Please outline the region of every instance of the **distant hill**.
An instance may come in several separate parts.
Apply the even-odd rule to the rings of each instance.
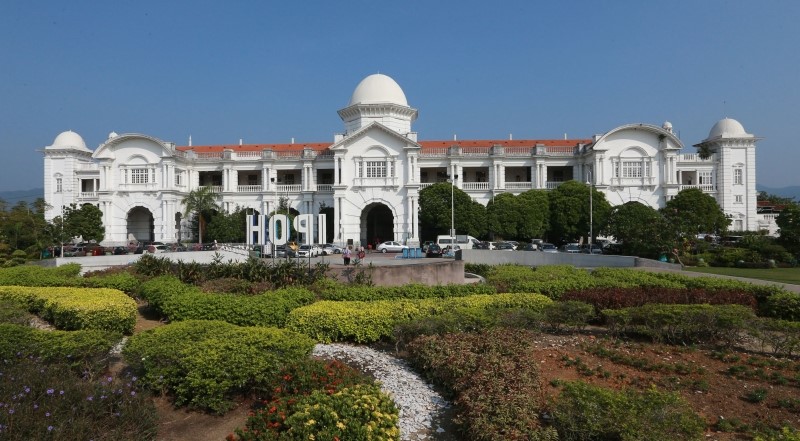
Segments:
[[[38,198],[44,198],[44,188],[36,188],[28,190],[4,191],[0,191],[0,198],[10,206],[16,205],[19,201],[24,201],[28,203],[34,202]]]
[[[800,186],[791,186],[779,188],[773,188],[757,185],[757,191],[764,191],[770,194],[773,194],[781,197],[794,198],[794,200],[800,202]]]

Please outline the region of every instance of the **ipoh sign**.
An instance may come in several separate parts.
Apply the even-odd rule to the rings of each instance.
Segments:
[[[312,244],[314,221],[314,214],[303,214],[296,216],[291,224],[288,216],[284,214],[276,214],[270,217],[263,215],[246,215],[246,242],[248,246],[257,245],[266,245],[269,243],[276,245],[284,245],[288,242],[290,230],[292,226],[298,233],[304,234],[306,245]],[[327,235],[326,226],[326,214],[317,214],[317,243],[325,243]]]

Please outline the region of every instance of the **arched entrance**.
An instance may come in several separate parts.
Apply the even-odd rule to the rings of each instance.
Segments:
[[[391,209],[383,203],[371,203],[364,208],[361,215],[361,240],[363,245],[370,244],[375,245],[376,240],[382,242],[384,241],[395,240],[394,233],[394,215]]]
[[[154,241],[154,219],[152,214],[149,209],[139,206],[133,208],[128,212],[127,219],[127,236],[130,240],[132,238],[138,241]]]

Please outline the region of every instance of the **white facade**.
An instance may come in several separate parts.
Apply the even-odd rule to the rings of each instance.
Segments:
[[[628,124],[589,139],[553,140],[489,140],[419,141],[412,127],[419,111],[409,106],[401,87],[387,75],[369,75],[356,88],[347,107],[338,111],[346,132],[334,135],[334,143],[179,146],[144,134],[112,134],[94,151],[89,150],[78,133],[64,132],[44,149],[45,199],[53,208],[46,213],[49,220],[60,214],[62,205],[94,203],[103,211],[107,245],[127,243],[131,239],[170,242],[189,239],[188,222],[182,218],[182,198],[199,186],[212,186],[220,193],[223,209],[250,208],[261,214],[270,214],[282,197],[288,198],[291,208],[302,214],[317,214],[321,207],[333,207],[332,241],[362,243],[377,238],[419,244],[418,197],[420,189],[457,175],[456,186],[484,205],[499,193],[554,188],[567,180],[591,181],[614,205],[636,200],[658,208],[684,188],[696,187],[715,197],[732,222],[730,230],[766,229],[756,215],[755,141],[735,119],[722,119],[696,147],[711,153],[707,159],[681,152],[684,146],[674,134],[671,125]]]

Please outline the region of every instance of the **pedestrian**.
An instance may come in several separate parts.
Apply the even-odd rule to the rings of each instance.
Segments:
[[[365,257],[365,251],[363,246],[361,246],[360,248],[359,246],[358,258],[360,259],[364,259]]]
[[[346,265],[347,267],[350,263],[352,251],[352,248],[349,244],[345,249],[342,254],[345,267]]]

